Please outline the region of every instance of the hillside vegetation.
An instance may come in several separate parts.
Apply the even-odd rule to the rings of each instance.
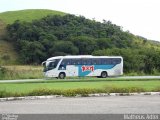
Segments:
[[[47,16],[48,15],[65,15],[65,13],[57,11],[52,10],[36,9],[31,9],[29,10],[23,10],[15,11],[11,11],[0,13],[0,64],[4,65],[9,64],[20,64],[18,59],[19,54],[15,50],[15,48],[11,42],[6,40],[8,36],[7,33],[6,28],[7,24],[11,24],[15,22],[17,20],[29,22],[32,22],[32,20],[37,20]]]
[[[151,74],[160,74],[160,44],[156,42],[149,41],[143,37],[137,36],[125,31],[123,31],[121,26],[116,25],[109,21],[98,22],[94,20],[89,20],[82,16],[78,16],[67,14],[61,12],[49,10],[23,10],[19,11],[0,13],[0,23],[2,26],[0,29],[2,35],[4,39],[10,42],[10,47],[6,48],[9,49],[11,48],[11,52],[16,50],[19,59],[18,63],[25,64],[39,64],[43,61],[52,56],[63,55],[84,55],[88,54],[97,55],[121,55],[124,59],[124,72],[135,72]],[[4,47],[1,47],[1,53],[6,53]],[[4,41],[1,42],[4,44]]]
[[[99,55],[121,55],[124,59],[124,72],[132,72],[134,71],[139,72],[143,72],[151,74],[152,73],[159,73],[160,69],[160,46],[148,41],[142,37],[138,37],[128,32],[123,31],[121,27],[116,25],[109,21],[103,21],[103,23],[92,20],[87,19],[82,16],[76,16],[67,14],[63,16],[57,15],[51,15],[43,18],[39,20],[35,20],[31,22],[15,21],[11,26],[10,24],[7,28],[9,35],[11,41],[14,41],[16,48],[20,55],[20,60],[25,64],[39,64],[43,61],[52,56],[73,54],[71,55],[84,55],[88,54]]]

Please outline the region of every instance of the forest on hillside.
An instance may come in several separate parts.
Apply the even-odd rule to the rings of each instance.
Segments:
[[[55,15],[53,16],[48,16],[39,20],[35,20],[31,22],[15,21],[14,23],[7,26],[8,36],[9,36],[8,40],[12,42],[15,46],[17,51],[19,52],[20,56],[21,63],[30,64],[39,64],[43,61],[50,57],[54,56],[65,55],[85,55],[89,54],[96,55],[121,55],[124,59],[124,71],[127,72],[132,72],[132,71],[148,73],[150,74],[154,72],[160,72],[160,49],[157,47],[147,47],[147,40],[145,39],[139,38],[129,32],[123,31],[121,27],[116,25],[109,21],[98,22],[94,20],[89,20],[82,16],[68,15],[63,16]]]

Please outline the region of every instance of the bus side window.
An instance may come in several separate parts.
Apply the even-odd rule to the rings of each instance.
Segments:
[[[82,59],[82,65],[87,65],[87,60],[86,59]]]
[[[111,64],[115,65],[116,63],[114,58],[111,59]]]
[[[117,64],[120,64],[121,62],[121,58],[117,58],[116,61]]]
[[[101,63],[101,59],[95,58],[93,59],[92,60],[92,64],[95,65],[100,65]]]
[[[121,60],[120,58],[113,58],[113,64],[118,64],[122,61]]]
[[[59,70],[66,70],[66,65],[60,65],[58,69]]]
[[[105,58],[101,58],[101,63],[102,65],[106,65],[107,63],[107,59]]]
[[[71,65],[71,59],[67,59],[66,63],[67,65]]]
[[[65,65],[65,63],[64,59],[63,59],[60,65]]]
[[[72,63],[70,64],[75,65],[81,65],[81,59],[72,59]]]
[[[92,64],[92,60],[88,58],[84,58],[83,60],[82,58],[82,65],[91,65]]]
[[[88,58],[90,59],[87,59],[87,65],[92,65],[92,59]]]
[[[72,59],[71,62],[72,65],[76,65],[76,59]]]
[[[95,65],[96,65],[96,60],[94,59],[92,59],[92,64]]]
[[[63,59],[61,64],[64,65],[71,65],[71,59]]]
[[[107,65],[111,64],[111,61],[113,61],[109,58],[102,58],[101,60],[101,64]]]
[[[77,59],[77,65],[81,65],[82,63],[81,59]]]
[[[107,64],[113,64],[113,59],[112,58],[108,58],[107,60]]]
[[[72,65],[76,65],[77,63],[77,59],[72,59],[71,62]]]

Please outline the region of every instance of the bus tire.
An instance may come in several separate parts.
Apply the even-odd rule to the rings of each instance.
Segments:
[[[60,74],[59,72],[59,77],[58,78],[60,79],[64,79],[66,75],[64,74],[66,73],[62,72]]]
[[[108,75],[106,71],[103,71],[101,74],[101,78],[106,78]]]

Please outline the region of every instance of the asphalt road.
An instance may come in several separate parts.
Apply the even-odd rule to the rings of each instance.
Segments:
[[[141,80],[146,79],[160,79],[160,76],[122,76],[120,77],[109,77],[110,80],[110,78],[113,79],[123,79],[121,80],[129,79],[134,80],[139,79],[143,79]],[[48,79],[23,79],[19,80],[0,80],[0,83],[13,83],[28,82],[43,82],[47,80]],[[70,81],[75,80],[83,80],[81,79],[77,79],[79,78],[74,79],[74,77],[71,79],[67,79],[67,81],[72,80]],[[99,78],[98,79],[102,80],[105,79],[109,79],[107,78]],[[58,81],[56,80],[61,81],[61,79],[53,79],[53,81],[55,80]],[[63,81],[66,79],[62,80]],[[86,79],[88,79],[87,77]]]
[[[117,96],[99,97],[95,97],[65,98],[44,99],[38,100],[24,100],[10,101],[0,102],[0,113],[4,113],[23,114],[128,114],[132,113],[139,114],[160,114],[160,96],[158,95],[151,95],[153,96],[147,95],[143,95],[145,96]]]

